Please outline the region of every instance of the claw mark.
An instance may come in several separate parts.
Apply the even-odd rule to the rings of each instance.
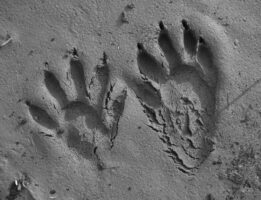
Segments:
[[[159,24],[160,30],[163,30],[161,31],[165,30],[165,27],[162,21],[160,21]]]
[[[78,52],[76,48],[74,46],[74,48],[66,52],[69,53],[73,58],[78,59],[79,57]]]
[[[145,49],[142,43],[137,43],[137,47],[139,51],[143,51]]]

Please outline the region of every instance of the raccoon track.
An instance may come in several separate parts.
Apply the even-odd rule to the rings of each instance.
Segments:
[[[163,68],[161,64],[164,61],[156,59],[159,57],[148,53],[142,42],[137,44],[137,64],[141,74],[141,78],[135,80],[140,80],[130,86],[133,90],[138,98],[149,120],[149,127],[157,133],[164,146],[164,150],[175,163],[178,169],[184,173],[190,173],[197,169],[206,160],[213,149],[213,142],[210,138],[213,136],[215,108],[215,97],[217,81],[217,71],[212,61],[213,56],[206,41],[192,30],[189,24],[186,20],[182,20],[181,24],[183,28],[184,48],[186,52],[191,58],[190,62],[184,61],[173,44],[171,36],[166,26],[161,21],[159,24],[160,32],[158,38],[158,45],[161,49],[168,63],[170,70],[169,74]],[[159,89],[152,86],[159,85]]]
[[[54,97],[54,98],[60,106],[60,112],[57,112],[61,115],[56,118],[61,119],[64,117],[63,121],[67,124],[59,124],[60,120],[53,119],[49,113],[49,111],[44,109],[28,100],[25,102],[28,107],[29,113],[33,121],[34,121],[39,125],[53,131],[59,132],[59,130],[63,130],[63,134],[58,135],[64,138],[68,148],[72,150],[85,159],[97,161],[97,154],[96,156],[93,150],[104,146],[99,146],[104,144],[98,140],[106,140],[110,142],[115,139],[118,134],[118,124],[124,109],[125,100],[127,95],[126,90],[124,90],[115,98],[110,100],[111,106],[110,110],[112,123],[110,127],[106,126],[106,123],[102,117],[102,113],[101,111],[105,109],[105,105],[106,95],[109,89],[108,85],[110,82],[109,70],[106,59],[104,62],[104,66],[97,66],[95,73],[89,85],[86,85],[85,74],[85,69],[84,62],[77,56],[72,56],[69,63],[71,77],[77,93],[77,96],[75,100],[69,101],[65,90],[61,87],[60,82],[52,72],[48,71],[44,71],[44,84],[50,96]],[[98,104],[94,105],[92,101],[96,97]],[[94,132],[100,132],[98,134],[89,135]],[[77,120],[80,121],[78,124]]]

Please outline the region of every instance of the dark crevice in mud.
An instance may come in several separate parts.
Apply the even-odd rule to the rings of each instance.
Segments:
[[[46,133],[42,131],[39,131],[41,132],[37,132],[41,135],[47,137],[54,137],[54,135]]]
[[[179,156],[177,152],[174,150],[170,148],[167,149],[169,150],[165,150],[166,154],[167,152],[170,158],[171,157],[174,161],[176,163],[180,165],[183,169],[188,170],[196,169],[196,167],[188,167],[184,162]]]
[[[187,147],[182,146],[182,148],[186,155],[190,157],[191,159],[196,160],[200,160],[200,158],[198,158],[190,154],[187,148]]]
[[[108,110],[108,105],[111,100],[111,94],[113,91],[113,89],[115,85],[110,84],[110,87],[106,94],[105,101],[105,106],[104,104],[105,108],[106,109]]]
[[[197,149],[202,149],[200,148],[195,146],[193,142],[190,138],[186,138],[186,140],[189,144],[189,148],[190,147],[196,150]]]
[[[160,132],[160,130],[156,128],[149,124],[147,124],[147,126],[156,132]]]
[[[194,174],[189,171],[187,171],[184,169],[180,167],[178,167],[176,168],[184,174],[189,176],[194,175]]]
[[[112,112],[113,122],[111,130],[111,147],[113,147],[114,143],[114,141],[116,138],[118,134],[118,130],[119,122],[124,110],[126,97],[127,97],[127,90],[123,90],[121,94],[114,100],[113,99],[112,106],[107,110],[110,110]]]
[[[159,136],[159,137],[163,143],[164,143],[169,146],[172,146],[173,145],[170,140],[170,137],[169,136],[164,134],[163,136]]]
[[[192,105],[193,107],[193,103],[190,99],[189,101],[189,98],[185,97],[182,97],[179,99],[183,101],[182,102],[186,105]]]
[[[154,109],[150,107],[145,104],[143,104],[140,100],[142,107],[143,105],[144,110],[143,110],[145,114],[146,114],[149,119],[150,122],[156,124],[160,125],[159,124],[159,122],[158,122],[156,113]]]

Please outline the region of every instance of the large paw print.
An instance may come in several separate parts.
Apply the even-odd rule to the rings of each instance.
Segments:
[[[207,42],[199,35],[191,29],[187,21],[183,20],[181,24],[183,32],[183,54],[175,45],[173,41],[172,34],[162,22],[159,23],[160,30],[157,44],[152,46],[159,48],[153,50],[146,48],[146,44],[138,43],[137,63],[141,76],[135,84],[129,84],[140,101],[149,120],[149,125],[153,130],[157,132],[165,147],[164,151],[173,159],[179,169],[184,172],[194,171],[206,160],[213,148],[213,142],[212,138],[214,129],[215,101],[215,97],[217,81],[217,70],[213,63],[213,56]]]
[[[103,63],[95,67],[95,72],[90,81],[86,84],[86,80],[84,71],[85,67],[84,63],[78,56],[76,49],[70,60],[70,70],[67,81],[71,80],[77,93],[75,100],[69,100],[67,95],[64,89],[62,89],[60,82],[51,71],[44,71],[44,85],[54,101],[55,99],[59,105],[58,109],[54,106],[50,108],[53,112],[44,109],[39,105],[28,100],[26,102],[32,119],[39,125],[51,131],[51,135],[49,136],[60,138],[64,140],[69,149],[86,159],[94,161],[101,167],[102,163],[97,153],[97,148],[106,149],[111,148],[118,133],[118,122],[123,112],[127,93],[126,89],[122,88],[117,84],[111,84],[110,77],[109,65],[107,62],[107,57],[104,53]],[[54,117],[49,113],[57,113],[57,117]],[[51,103],[51,105],[55,105],[55,103]]]

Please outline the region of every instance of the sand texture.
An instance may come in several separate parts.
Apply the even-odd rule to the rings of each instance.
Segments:
[[[0,0],[0,171],[0,200],[46,200],[50,199],[65,200],[261,200],[261,11],[261,1],[225,0],[86,0]]]

